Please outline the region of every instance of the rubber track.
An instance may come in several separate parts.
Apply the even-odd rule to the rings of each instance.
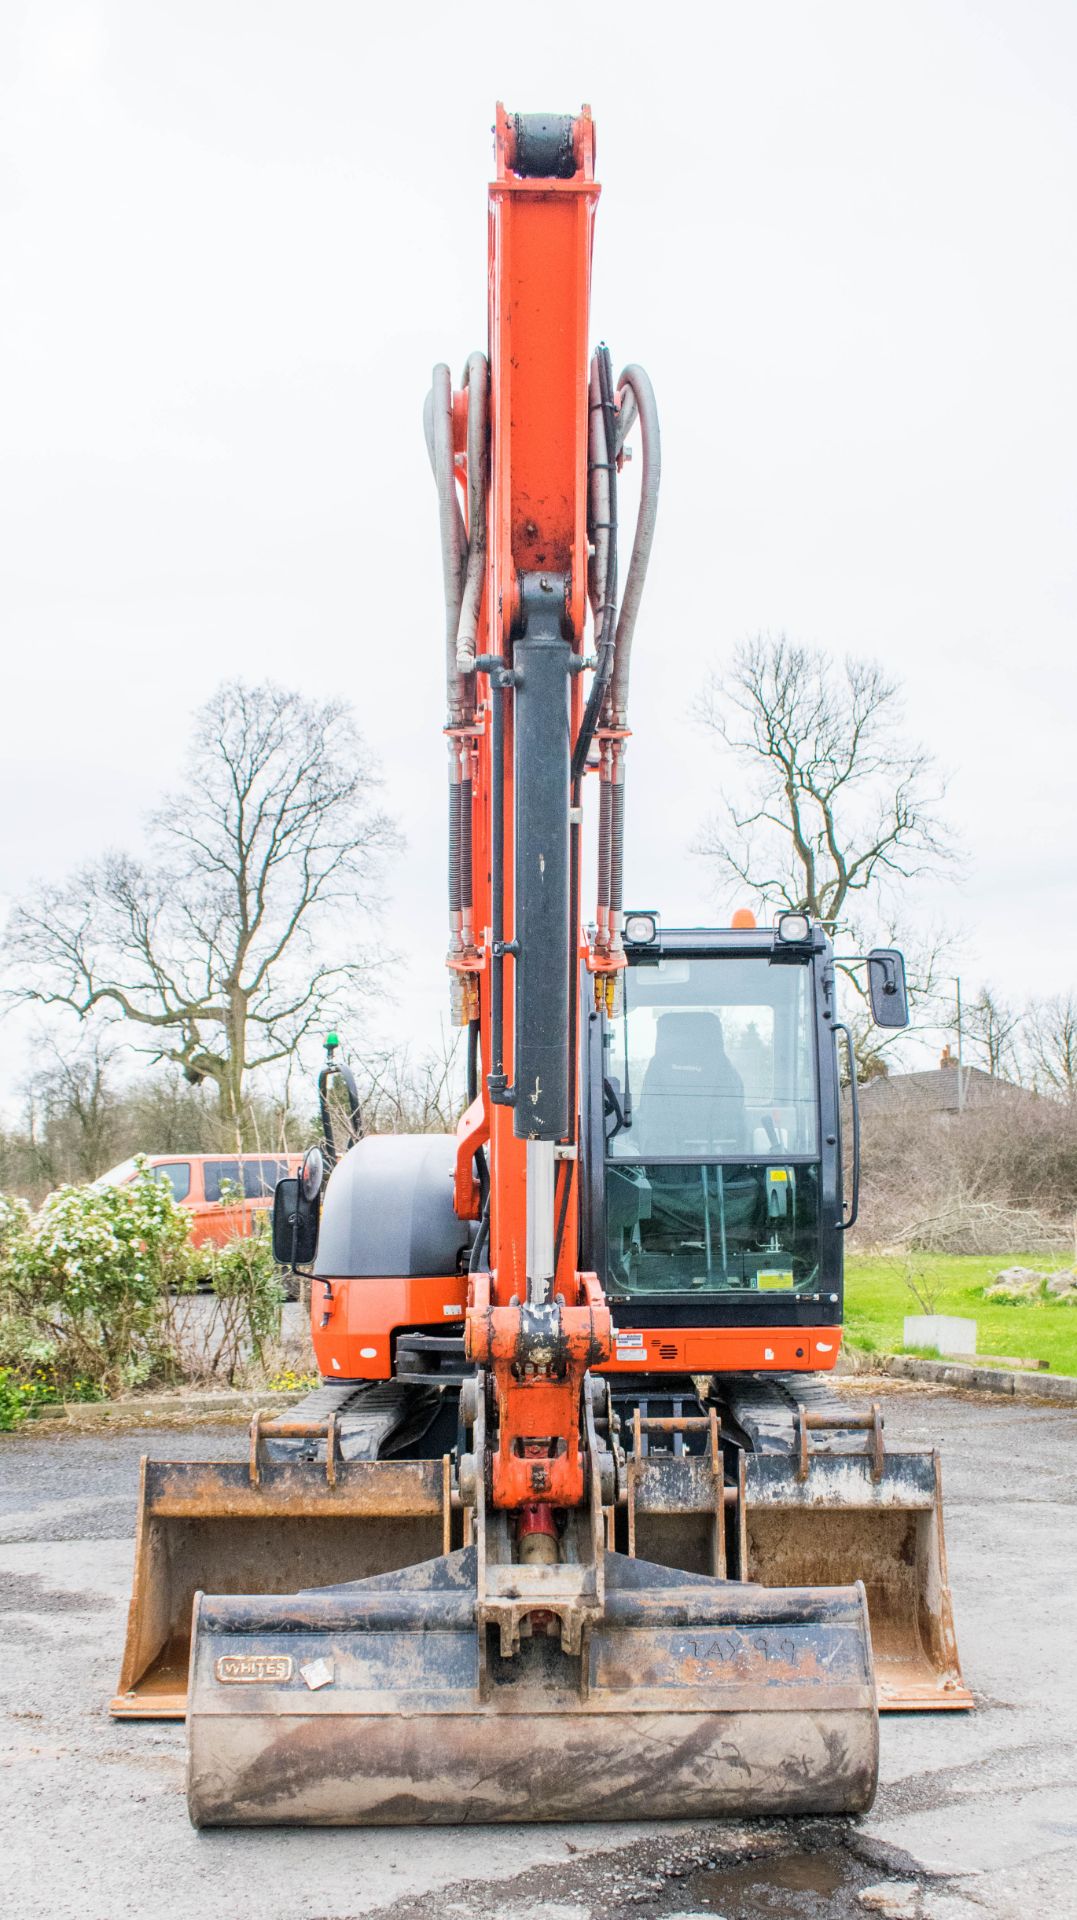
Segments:
[[[842,1412],[842,1403],[828,1388],[826,1379],[815,1374],[716,1376],[716,1390],[724,1416],[726,1409],[746,1436],[754,1453],[791,1454],[797,1446],[795,1427],[797,1411],[802,1406],[813,1412]],[[826,1450],[860,1452],[863,1447],[863,1434],[828,1434]]]
[[[420,1413],[428,1402],[428,1392],[404,1381],[395,1380],[364,1383],[322,1384],[291,1409],[286,1417],[299,1421],[322,1422],[337,1413],[340,1454],[345,1461],[377,1460],[382,1448],[409,1417]],[[324,1460],[324,1440],[273,1440],[271,1434],[266,1437],[271,1457],[281,1460]]]

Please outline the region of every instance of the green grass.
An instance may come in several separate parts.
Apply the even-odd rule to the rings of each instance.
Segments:
[[[917,1255],[915,1265],[940,1282],[934,1308],[937,1313],[976,1319],[978,1354],[1047,1360],[1053,1373],[1077,1375],[1077,1306],[1041,1303],[1010,1305],[984,1300],[979,1291],[1007,1266],[1022,1265],[1047,1273],[1071,1266],[1073,1262],[1060,1257],[1016,1253],[991,1256]],[[923,1311],[904,1282],[904,1262],[900,1256],[871,1258],[851,1256],[846,1262],[845,1319],[847,1344],[885,1353],[904,1350],[903,1319]]]

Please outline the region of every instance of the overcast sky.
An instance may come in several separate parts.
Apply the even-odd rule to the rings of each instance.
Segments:
[[[1077,501],[1077,10],[1071,0],[617,5],[371,7],[341,0],[8,0],[0,13],[0,310],[4,892],[138,837],[140,818],[177,774],[191,711],[224,675],[267,676],[352,699],[409,842],[393,872],[387,937],[408,959],[385,1031],[431,1038],[445,1004],[440,570],[434,502],[419,420],[431,364],[485,344],[486,205],[493,107],[595,111],[600,179],[592,334],[651,371],[663,421],[664,485],[655,557],[634,654],[626,895],[678,920],[728,919],[691,844],[720,770],[687,710],[705,666],[760,629],[881,659],[906,682],[909,724],[952,773],[948,813],[966,849],[955,875],[914,909],[966,930],[960,970],[1017,998],[1076,985],[1074,530]],[[25,1069],[26,1027],[0,1028],[0,1085],[9,1090]]]

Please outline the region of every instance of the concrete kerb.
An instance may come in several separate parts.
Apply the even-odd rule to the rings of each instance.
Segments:
[[[23,1432],[30,1426],[73,1428],[81,1430],[108,1427],[134,1428],[147,1426],[247,1423],[258,1410],[279,1414],[305,1397],[306,1389],[298,1391],[256,1391],[224,1390],[200,1393],[147,1395],[110,1401],[65,1403],[35,1410]]]
[[[839,1363],[840,1371],[847,1375],[865,1374],[882,1375],[958,1389],[1011,1397],[1030,1402],[1062,1403],[1077,1406],[1077,1377],[1046,1375],[1042,1372],[1028,1373],[919,1358],[911,1355],[895,1355],[844,1348]]]

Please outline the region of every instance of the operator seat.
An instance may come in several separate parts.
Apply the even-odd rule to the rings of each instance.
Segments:
[[[738,1151],[743,1143],[744,1095],[742,1079],[727,1056],[720,1017],[712,1011],[666,1012],[657,1019],[655,1052],[643,1075],[637,1108],[641,1156],[695,1156]]]

